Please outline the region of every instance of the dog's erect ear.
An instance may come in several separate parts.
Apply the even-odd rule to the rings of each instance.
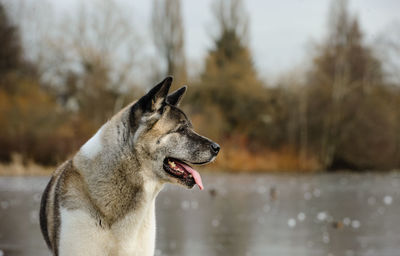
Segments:
[[[130,110],[129,120],[131,127],[137,127],[142,120],[151,121],[149,120],[156,121],[157,119],[163,111],[164,107],[166,104],[166,100],[173,78],[171,77],[167,77],[162,81],[154,87],[145,95],[138,100],[137,103],[132,106]],[[145,119],[142,117],[146,117]]]
[[[145,95],[140,99],[138,103],[139,103],[143,112],[154,112],[160,110],[165,104],[167,95],[172,83],[173,78],[169,76],[162,81],[154,87]]]
[[[175,91],[169,95],[167,97],[167,103],[168,103],[174,106],[178,106],[180,102],[183,97],[183,96],[187,89],[187,86],[184,86],[179,89]]]

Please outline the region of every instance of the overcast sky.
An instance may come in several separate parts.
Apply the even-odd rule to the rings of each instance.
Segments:
[[[326,34],[327,22],[327,15],[331,0],[244,0],[245,7],[250,18],[250,45],[256,66],[261,76],[272,78],[294,67],[303,65],[305,57],[311,53],[312,45],[321,41]],[[213,23],[211,8],[213,0],[182,0],[185,31],[186,52],[191,69],[199,69],[208,49],[212,47]],[[359,17],[361,27],[366,36],[366,41],[370,43],[377,39],[383,32],[396,24],[400,27],[400,0],[350,0],[350,11]],[[139,29],[141,28],[140,34],[147,45],[151,45],[150,26],[152,0],[117,0],[133,10],[134,21]],[[48,0],[58,11],[72,8],[79,0]]]
[[[262,76],[275,76],[279,73],[301,64],[305,55],[310,53],[309,48],[311,43],[320,41],[325,35],[327,24],[327,15],[331,0],[282,0],[278,1],[268,0],[244,0],[245,6],[250,17],[250,45],[256,65]],[[211,46],[212,24],[211,8],[212,0],[182,0],[186,39],[186,50],[189,61],[199,62]],[[400,0],[350,0],[350,11],[359,17],[361,26],[366,35],[367,42],[373,42],[382,33],[397,22],[400,24]],[[141,20],[149,20],[152,1],[135,1],[134,6]]]

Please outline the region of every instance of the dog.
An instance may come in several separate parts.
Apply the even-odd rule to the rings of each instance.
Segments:
[[[87,141],[74,156],[56,169],[42,195],[40,214],[40,222],[41,230],[48,247],[55,256],[80,255],[90,256],[129,255],[149,256],[154,254],[155,242],[155,199],[165,183],[178,184],[191,189],[196,184],[203,190],[201,175],[188,164],[200,165],[209,163],[215,159],[220,149],[218,144],[196,133],[187,116],[178,106],[187,88],[185,86],[168,95],[173,77],[167,77],[137,101],[124,108],[101,127],[94,136]]]

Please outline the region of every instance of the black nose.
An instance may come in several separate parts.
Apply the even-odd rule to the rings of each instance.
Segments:
[[[211,145],[212,152],[216,155],[217,155],[220,150],[220,146],[216,143],[213,142]]]

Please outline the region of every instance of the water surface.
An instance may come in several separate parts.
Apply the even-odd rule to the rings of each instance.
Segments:
[[[339,255],[349,256],[364,255],[398,256],[400,251],[400,173],[390,173],[382,175],[374,174],[349,174],[338,173],[334,174],[303,175],[299,176],[266,174],[254,175],[210,174],[202,176],[206,189],[200,192],[197,188],[191,190],[169,185],[161,192],[157,200],[157,234],[156,255],[244,255],[266,255],[270,256],[287,255],[311,256],[316,255],[334,256]],[[49,255],[39,229],[38,214],[41,193],[48,181],[48,177],[0,177],[0,255]]]

